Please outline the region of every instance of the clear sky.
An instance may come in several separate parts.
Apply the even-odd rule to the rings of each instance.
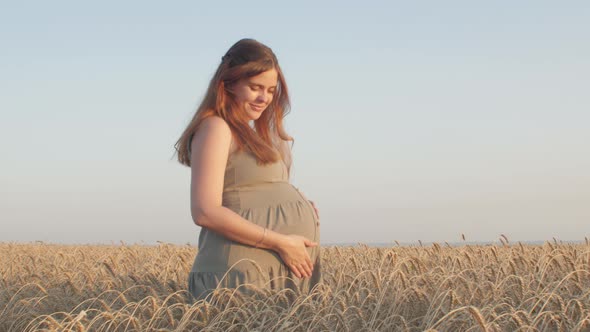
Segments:
[[[191,221],[189,206],[190,169],[175,162],[173,146],[193,114],[222,55],[234,42],[247,36],[269,45],[278,57],[291,92],[292,109],[286,120],[286,128],[295,139],[293,181],[320,208],[322,243],[375,242],[458,241],[462,232],[469,241],[494,241],[502,233],[512,240],[581,240],[590,235],[590,6],[587,1],[302,1],[278,2],[210,1],[97,1],[2,1],[0,9],[0,241],[40,241],[67,243],[154,243],[158,241],[196,244],[199,230]]]

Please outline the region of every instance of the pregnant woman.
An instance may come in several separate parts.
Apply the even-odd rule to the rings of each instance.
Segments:
[[[238,288],[246,284],[274,290],[287,288],[306,293],[321,280],[318,212],[314,204],[289,182],[291,163],[291,153],[288,141],[294,141],[283,129],[283,119],[290,109],[287,86],[276,56],[270,48],[253,39],[242,39],[233,45],[224,55],[194,116],[175,146],[179,162],[191,168],[191,212],[194,223],[201,227],[198,243],[198,252],[188,279],[189,292],[197,299],[204,299],[217,287]]]

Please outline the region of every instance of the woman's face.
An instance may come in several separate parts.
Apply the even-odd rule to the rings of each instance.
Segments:
[[[276,69],[272,69],[255,76],[239,80],[235,85],[232,90],[234,92],[235,100],[241,111],[245,112],[250,120],[257,120],[272,101],[276,88],[278,79],[278,75]]]

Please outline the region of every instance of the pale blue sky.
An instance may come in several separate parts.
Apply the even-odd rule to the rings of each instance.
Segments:
[[[458,1],[394,2],[390,1],[254,2],[232,1],[206,2],[105,1],[90,3],[75,1],[0,3],[0,241],[41,241],[69,243],[110,242],[165,242],[197,244],[198,228],[192,224],[189,208],[190,170],[172,159],[173,145],[194,112],[222,55],[235,41],[248,36],[269,45],[277,54],[291,91],[292,109],[285,122],[289,133],[295,137],[293,183],[320,207],[322,242],[458,241],[462,232],[471,241],[494,241],[501,232],[513,240],[583,240],[590,232],[590,3],[583,1],[496,1],[492,2]]]

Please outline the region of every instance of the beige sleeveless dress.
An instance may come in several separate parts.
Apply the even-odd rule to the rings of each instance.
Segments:
[[[222,205],[230,209],[251,222],[283,234],[297,234],[319,243],[320,238],[319,221],[311,204],[294,186],[289,183],[287,167],[282,160],[272,164],[263,166],[257,165],[254,155],[245,151],[239,151],[231,154],[226,165]],[[277,290],[289,288],[302,292],[309,292],[313,286],[321,281],[320,257],[320,246],[307,248],[314,266],[311,278],[298,279],[283,262],[278,254],[272,250],[256,248],[233,241],[206,228],[202,228],[198,239],[198,252],[191,270],[188,281],[189,292],[197,299],[203,299],[217,287],[248,289],[239,285],[248,284],[263,288]]]

